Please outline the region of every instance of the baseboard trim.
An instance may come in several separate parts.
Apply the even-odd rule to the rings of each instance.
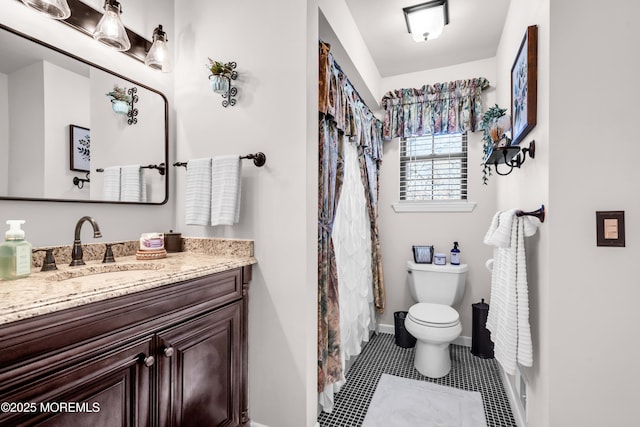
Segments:
[[[507,375],[502,368],[502,366],[498,363],[499,370],[501,379],[511,407],[514,418],[518,427],[525,427],[526,425],[525,418],[520,405],[517,393]]]
[[[268,427],[268,426],[252,421],[251,420],[250,427]]]
[[[472,341],[471,337],[463,336],[458,337],[454,342],[453,340],[453,344],[464,346],[470,348],[472,345]],[[395,326],[387,324],[378,324],[378,332],[383,333],[394,335],[395,333]]]

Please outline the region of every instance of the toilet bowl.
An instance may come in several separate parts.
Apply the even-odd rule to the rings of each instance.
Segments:
[[[468,268],[467,264],[455,265],[418,264],[408,260],[408,280],[410,292],[417,303],[410,307],[405,322],[405,329],[416,338],[414,366],[422,374],[431,378],[440,378],[448,374],[451,368],[451,362],[449,352],[449,344],[459,337],[462,331],[459,313],[451,306],[460,302],[464,293]]]
[[[461,335],[462,328],[457,311],[450,307],[442,304],[424,303],[417,303],[410,308],[405,323],[405,329],[416,338],[414,366],[421,374],[431,378],[440,378],[448,374],[451,368],[451,363],[449,353],[449,344]]]

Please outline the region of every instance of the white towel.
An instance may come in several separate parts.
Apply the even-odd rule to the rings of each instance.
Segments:
[[[533,366],[533,356],[529,319],[528,289],[524,237],[534,235],[540,222],[534,218],[516,216],[516,209],[496,213],[485,238],[485,243],[495,246],[494,253],[491,287],[490,308],[486,324],[487,329],[491,332],[491,337],[494,343],[495,356],[506,372],[513,375],[518,363],[524,366]],[[504,243],[508,236],[508,244]]]
[[[121,166],[121,181],[120,200],[128,202],[146,202],[146,184],[142,168],[138,165]]]
[[[239,222],[241,187],[241,160],[239,155],[229,155],[225,156],[218,156],[213,158],[211,168],[212,173],[211,198],[211,225],[230,225]]]
[[[112,167],[107,167],[104,169],[103,188],[103,199],[111,201],[120,201],[120,192],[121,170],[119,166],[114,166]]]
[[[187,225],[209,225],[211,218],[211,185],[212,181],[211,174],[211,158],[201,158],[188,161],[186,175],[186,188],[185,217]]]

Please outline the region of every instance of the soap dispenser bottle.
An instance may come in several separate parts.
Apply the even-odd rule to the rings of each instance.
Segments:
[[[453,265],[460,265],[460,251],[458,248],[458,242],[456,241],[455,240],[453,249],[451,250],[450,257],[450,263]]]
[[[25,240],[25,232],[19,227],[26,222],[23,220],[9,220],[6,222],[10,227],[6,234],[6,241],[0,244],[0,279],[9,280],[17,279],[29,276],[31,272],[31,255],[32,247],[30,243]]]

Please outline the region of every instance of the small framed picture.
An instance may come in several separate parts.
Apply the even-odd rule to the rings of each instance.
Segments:
[[[69,125],[70,133],[70,170],[82,172],[90,172],[90,129],[75,125]]]
[[[596,226],[597,246],[625,247],[625,224],[624,211],[596,211]]]
[[[511,145],[518,145],[522,140],[536,125],[537,113],[537,26],[533,25],[528,27],[519,49],[511,70],[511,105],[512,127],[512,141]]]

